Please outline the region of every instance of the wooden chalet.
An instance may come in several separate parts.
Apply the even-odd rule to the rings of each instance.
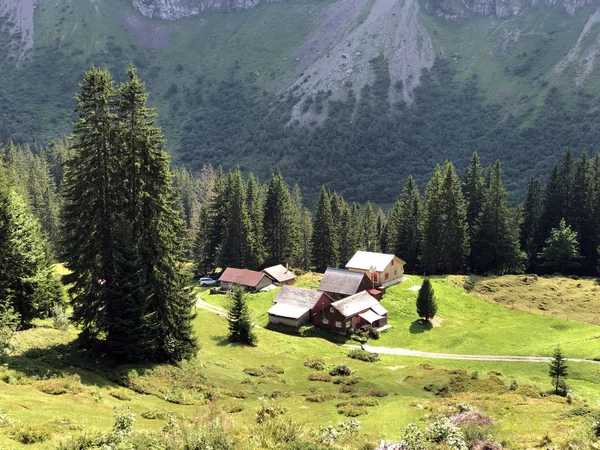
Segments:
[[[272,284],[271,279],[264,273],[245,269],[227,268],[223,273],[219,279],[220,284],[222,289],[227,290],[233,289],[238,285],[242,286],[246,290],[252,292],[257,292],[269,285]]]
[[[400,280],[404,274],[404,269],[405,261],[392,254],[387,254],[362,251],[357,251],[345,267],[350,271],[363,273],[372,281],[375,286],[388,285]]]
[[[324,293],[308,289],[283,285],[274,300],[275,305],[267,311],[268,315],[269,324],[279,325],[283,325],[298,328],[311,322],[313,310],[321,298],[325,296]]]
[[[280,264],[275,266],[274,266],[263,269],[263,272],[276,283],[280,285],[293,285],[296,279],[296,275],[287,268]]]
[[[329,329],[341,332],[345,332],[350,328],[355,329],[372,327],[373,328],[380,328],[387,324],[387,310],[372,296],[366,290],[337,301],[333,301],[326,295],[320,298],[314,309],[312,316],[312,320],[315,326]]]
[[[317,290],[324,292],[335,301],[355,294],[362,291],[372,289],[373,285],[368,276],[363,273],[341,269],[328,268],[325,273]]]

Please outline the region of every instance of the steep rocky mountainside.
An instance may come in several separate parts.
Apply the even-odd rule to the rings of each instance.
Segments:
[[[33,47],[34,43],[34,13],[36,0],[0,0],[0,30],[9,36],[9,42],[7,50],[6,48],[7,57],[18,66],[26,59]]]
[[[567,13],[572,14],[588,6],[600,4],[599,0],[542,0],[541,2],[537,0],[457,0],[453,1],[441,0],[427,0],[426,5],[427,12],[448,20],[455,20],[468,18],[476,16],[494,16],[500,18],[508,18],[520,14],[527,8],[544,6],[548,7],[559,6],[563,8]]]
[[[278,0],[133,0],[133,6],[143,15],[150,18],[169,20],[171,21],[198,15],[207,10],[213,10],[221,12],[243,11],[257,6],[263,3],[273,2]]]

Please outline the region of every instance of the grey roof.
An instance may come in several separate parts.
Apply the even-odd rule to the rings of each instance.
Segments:
[[[268,314],[286,318],[297,319],[301,317],[308,312],[310,308],[295,305],[280,303],[278,303],[273,306],[267,311]]]
[[[395,257],[395,255],[363,251],[357,251],[350,261],[346,264],[345,268],[364,270],[368,271],[373,266],[377,272],[383,272]]]
[[[322,292],[315,291],[308,289],[283,285],[273,301],[278,304],[292,305],[298,307],[302,307],[306,309],[312,309],[323,294]]]
[[[352,295],[357,293],[365,277],[369,283],[368,278],[364,273],[350,271],[343,269],[328,268],[323,277],[319,286],[319,291],[345,295]]]
[[[276,281],[280,283],[291,280],[296,278],[295,274],[285,267],[280,264],[275,266],[274,266],[263,269],[263,272],[267,274],[271,278]]]
[[[331,305],[347,318],[370,309],[377,309],[377,314],[382,315],[387,314],[387,310],[381,306],[378,300],[373,297],[366,291],[363,291],[356,294],[335,302]]]

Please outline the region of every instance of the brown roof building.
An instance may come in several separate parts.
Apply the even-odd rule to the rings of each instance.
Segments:
[[[245,269],[227,268],[223,273],[219,279],[220,284],[222,289],[228,290],[234,288],[238,285],[242,286],[247,290],[256,292],[271,284],[271,279],[264,273]]]
[[[313,314],[313,321],[316,326],[344,332],[350,328],[355,329],[366,327],[380,328],[387,324],[387,310],[372,296],[367,291],[363,291],[356,294],[334,302],[327,302],[327,299],[320,299],[318,307]]]
[[[275,266],[274,266],[263,269],[263,272],[269,276],[273,281],[281,285],[292,285],[295,283],[296,275],[287,268],[280,264]]]
[[[327,293],[332,299],[337,300],[350,296],[362,291],[372,289],[373,285],[366,274],[342,269],[328,268],[325,273],[317,290]]]

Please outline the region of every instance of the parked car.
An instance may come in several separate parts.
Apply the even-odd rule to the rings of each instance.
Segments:
[[[212,286],[216,286],[218,285],[218,281],[208,277],[202,277],[198,280],[198,284],[203,287]]]

